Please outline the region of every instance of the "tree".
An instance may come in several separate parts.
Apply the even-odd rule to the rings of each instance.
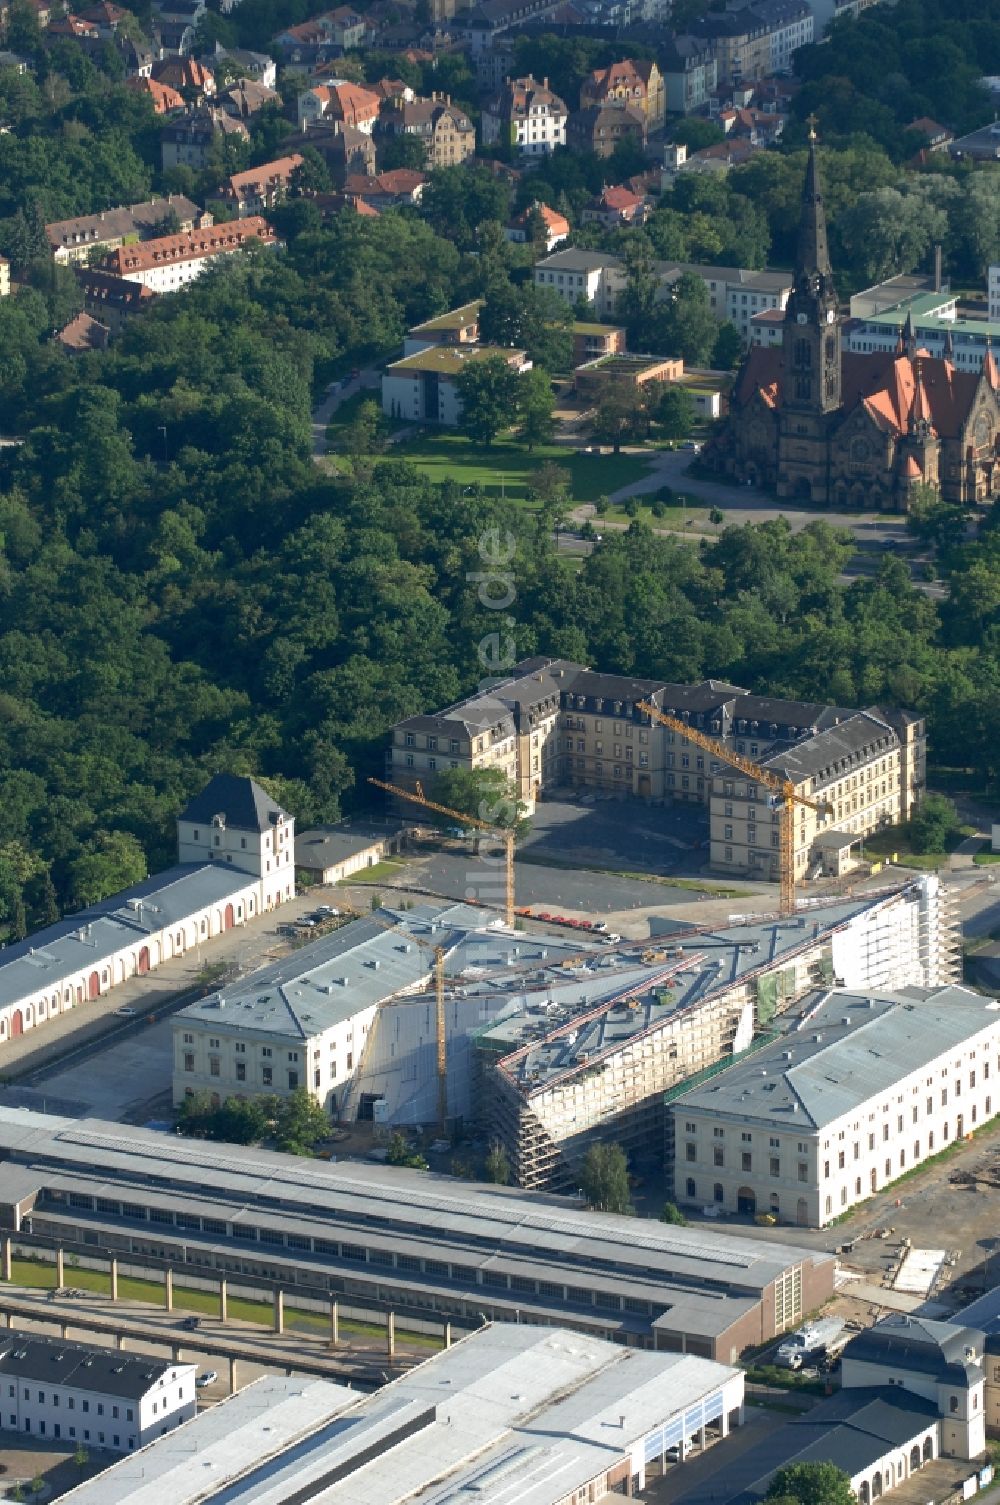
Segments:
[[[711,309],[708,290],[702,277],[685,271],[675,282],[668,300],[657,304],[653,312],[655,347],[667,354],[682,355],[686,365],[700,367],[708,364],[720,328]]]
[[[667,439],[686,439],[690,433],[694,422],[694,401],[688,389],[678,383],[665,383],[656,394],[652,408],[653,416]]]
[[[87,1465],[89,1461],[89,1453],[81,1442],[77,1447],[73,1456],[73,1460],[77,1467],[82,1471]]]
[[[849,1475],[831,1462],[793,1464],[780,1468],[773,1476],[766,1495],[768,1502],[784,1498],[798,1501],[800,1505],[856,1505]]]
[[[509,1158],[505,1147],[500,1141],[493,1141],[490,1146],[484,1164],[484,1170],[487,1180],[495,1184],[502,1185],[509,1185],[511,1172]]]
[[[541,367],[535,367],[521,375],[517,395],[519,418],[517,437],[531,453],[536,444],[544,444],[551,439],[554,428],[553,414],[555,402],[550,379],[547,372]]]
[[[276,1148],[280,1151],[300,1155],[308,1155],[317,1141],[321,1140],[329,1134],[330,1126],[329,1118],[323,1108],[304,1087],[300,1087],[278,1101],[275,1129]]]
[[[692,153],[723,142],[726,138],[723,130],[713,122],[692,115],[680,121],[672,128],[671,134],[673,142],[685,145]]]
[[[726,371],[736,368],[743,355],[743,340],[737,328],[730,322],[726,320],[719,329],[711,352],[710,363],[713,370]]]
[[[636,390],[623,384],[609,383],[601,397],[589,426],[591,437],[599,443],[611,443],[615,454],[619,453],[623,443],[632,442],[644,437],[648,426],[648,418],[640,395]]]
[[[120,831],[98,832],[94,836],[91,851],[82,853],[72,864],[69,871],[68,899],[76,908],[90,905],[146,878],[148,870],[145,853],[140,843],[131,833]]]
[[[352,421],[343,432],[341,443],[345,452],[353,456],[362,456],[382,453],[387,445],[387,424],[383,413],[377,402],[371,399],[361,401]]]
[[[483,342],[523,349],[535,365],[555,372],[569,370],[572,356],[572,315],[562,298],[551,289],[530,283],[517,285],[504,281],[489,286],[479,317],[481,338]]]
[[[428,1163],[425,1157],[417,1151],[411,1150],[404,1136],[397,1130],[391,1136],[388,1142],[387,1153],[387,1162],[392,1165],[420,1170],[428,1170]]]
[[[519,384],[519,374],[501,354],[470,362],[459,372],[456,382],[461,400],[460,430],[472,441],[490,447],[498,432],[508,427],[516,414]]]
[[[316,194],[329,192],[332,186],[330,175],[326,162],[315,148],[305,145],[300,150],[299,154],[303,160],[294,168],[289,180],[289,191],[292,197],[312,196]]]
[[[677,1226],[687,1226],[688,1220],[673,1201],[665,1201],[659,1220],[665,1224]]]
[[[518,836],[525,834],[529,825],[526,806],[518,797],[515,787],[499,768],[469,769],[443,769],[434,779],[430,796],[435,802],[487,823],[492,828],[503,830],[513,829]],[[427,811],[439,826],[447,826],[452,818]]]
[[[386,171],[398,169],[424,170],[426,165],[426,151],[423,141],[418,136],[401,131],[385,138],[379,148],[379,171]]]
[[[969,512],[967,507],[946,502],[935,487],[921,483],[914,488],[908,500],[907,527],[922,542],[934,548],[943,556],[964,543],[968,526]]]
[[[619,1144],[594,1144],[587,1151],[581,1165],[581,1186],[589,1206],[597,1210],[626,1215],[633,1213],[630,1194],[627,1156]]]
[[[910,822],[910,836],[916,850],[921,853],[944,853],[948,848],[949,841],[960,829],[960,821],[956,807],[952,801],[943,795],[931,793],[927,795],[918,807]]]

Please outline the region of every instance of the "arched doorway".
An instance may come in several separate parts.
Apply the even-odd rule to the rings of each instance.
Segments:
[[[964,1135],[964,1115],[959,1114],[956,1123],[956,1136],[961,1139]]]
[[[137,967],[137,971],[139,975],[144,975],[148,973],[150,969],[150,954],[148,946],[143,946],[138,954]]]
[[[808,1226],[808,1205],[805,1198],[799,1198],[797,1202],[796,1213],[796,1222],[798,1226]]]
[[[858,1495],[859,1505],[869,1505],[870,1499],[870,1492],[867,1479],[860,1484]]]
[[[870,1172],[870,1189],[873,1193],[877,1191],[877,1170],[873,1167]]]
[[[933,1447],[933,1440],[929,1435],[925,1440],[923,1446],[923,1462],[932,1461],[934,1456]]]
[[[914,1445],[911,1450],[910,1455],[910,1472],[919,1470],[921,1466],[921,1454],[919,1445]]]
[[[89,975],[88,986],[88,994],[89,1000],[94,1000],[98,998],[100,993],[100,983],[98,971],[94,971]]]
[[[15,1009],[11,1017],[11,1038],[17,1038],[23,1035],[24,1025],[23,1015],[21,1009]]]
[[[883,1489],[883,1483],[881,1471],[876,1471],[873,1477],[872,1484],[872,1499],[876,1500],[881,1497]]]
[[[234,909],[232,903],[225,905],[223,929],[227,931],[233,927],[235,922]]]
[[[737,1209],[739,1214],[751,1216],[756,1215],[756,1196],[752,1189],[744,1186],[737,1191]]]

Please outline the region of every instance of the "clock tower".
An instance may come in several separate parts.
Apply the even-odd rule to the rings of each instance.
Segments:
[[[777,494],[821,501],[828,500],[828,439],[831,417],[841,409],[841,334],[837,298],[828,252],[826,219],[816,154],[815,118],[810,119],[808,166],[804,181],[794,280],[785,311],[783,334],[782,387]]]

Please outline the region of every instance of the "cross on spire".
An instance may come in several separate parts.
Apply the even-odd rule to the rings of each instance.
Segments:
[[[818,124],[818,117],[812,112],[807,118],[806,123],[808,127],[808,138],[810,142],[815,142],[817,138],[816,128]]]

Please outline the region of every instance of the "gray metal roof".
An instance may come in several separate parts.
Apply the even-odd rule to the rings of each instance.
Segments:
[[[794,916],[766,919],[716,931],[691,933],[645,948],[667,953],[665,961],[613,986],[598,979],[590,989],[580,989],[578,1001],[572,999],[572,988],[554,993],[536,1013],[515,1021],[506,1017],[482,1036],[485,1041],[509,1042],[512,1056],[504,1059],[503,1068],[527,1096],[546,1091],[556,1079],[578,1069],[586,1069],[638,1036],[673,1023],[678,1015],[759,973],[768,971],[834,933],[856,916],[885,902],[885,895],[869,896],[814,907]],[[609,994],[619,1001],[604,1003]]]
[[[645,1437],[705,1401],[720,1402],[723,1388],[739,1378],[732,1368],[689,1355],[637,1352],[580,1333],[513,1326],[483,1328],[368,1397],[325,1381],[263,1379],[64,1496],[73,1505],[284,1505],[289,1499],[307,1498],[319,1505],[400,1505],[418,1498],[427,1505],[456,1505],[459,1501],[516,1500],[522,1505],[552,1505],[641,1445]]]
[[[958,985],[931,989],[910,988],[894,993],[817,992],[793,1031],[675,1100],[674,1110],[698,1109],[744,1121],[784,1127],[820,1128],[834,1122],[916,1070],[998,1022],[999,1003]]]
[[[186,1195],[200,1201],[205,1215],[222,1217],[244,1209],[251,1220],[266,1217],[266,1208],[311,1221],[317,1234],[332,1223],[340,1228],[359,1222],[371,1234],[387,1229],[399,1243],[414,1237],[448,1248],[471,1247],[558,1266],[577,1265],[584,1279],[598,1267],[655,1282],[689,1280],[700,1287],[713,1278],[744,1294],[761,1290],[792,1264],[827,1263],[832,1256],[776,1241],[743,1238],[702,1228],[672,1228],[653,1221],[580,1211],[561,1198],[504,1187],[478,1185],[427,1173],[356,1162],[299,1161],[272,1151],[180,1139],[172,1135],[90,1119],[76,1120],[0,1106],[0,1199],[7,1164],[35,1163],[42,1186],[61,1168],[116,1187],[120,1196]]]
[[[0,1007],[12,1005],[41,991],[57,990],[63,981],[102,964],[130,945],[140,946],[147,937],[184,920],[215,903],[222,903],[256,882],[253,875],[230,866],[210,863],[202,865],[180,865],[147,879],[97,904],[0,950]]]
[[[285,818],[287,814],[253,778],[225,773],[220,773],[213,776],[203,790],[191,800],[181,813],[179,819],[190,822],[202,822],[208,825],[215,816],[224,816],[227,827],[258,833],[268,831],[279,818]]]
[[[180,1371],[186,1372],[195,1366],[25,1333],[5,1333],[0,1334],[0,1379],[5,1377],[73,1388],[138,1401],[164,1377]]]
[[[978,1358],[982,1355],[983,1333],[967,1322],[930,1320],[916,1315],[890,1313],[874,1326],[858,1334],[844,1351],[844,1359],[884,1366],[897,1374],[902,1370],[934,1376],[942,1381],[964,1386],[977,1383],[983,1379],[983,1370]]]
[[[870,749],[881,744],[887,753],[898,745],[898,738],[894,730],[871,712],[847,712],[847,719],[764,759],[764,766],[781,771],[796,782],[811,778],[815,789],[820,789],[867,761]]]
[[[441,905],[423,904],[408,910],[380,909],[376,918],[361,918],[193,1004],[175,1016],[180,1028],[187,1020],[208,1023],[222,1034],[242,1035],[252,1030],[304,1040],[388,999],[420,990],[430,979],[435,946],[445,949],[449,979],[463,979],[474,987],[477,976],[516,964],[528,967],[560,949],[581,951],[578,938],[559,943],[502,930],[498,921],[486,925],[483,910],[457,903]]]
[[[334,825],[313,828],[295,834],[295,866],[304,868],[323,870],[371,849],[380,842],[395,836],[408,827],[412,829],[413,822],[388,819],[384,821],[347,820]]]

